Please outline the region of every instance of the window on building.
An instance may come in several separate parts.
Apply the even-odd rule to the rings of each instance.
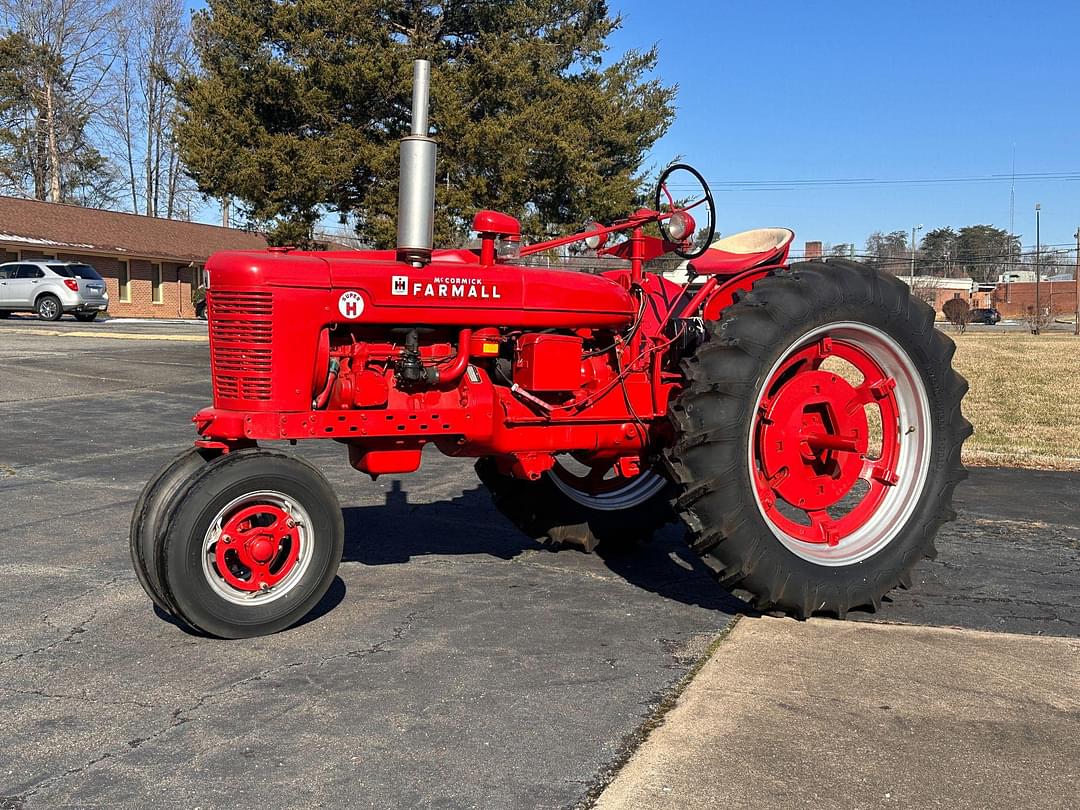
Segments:
[[[204,267],[200,265],[193,266],[192,275],[192,285],[193,289],[200,289],[205,287],[205,272]]]
[[[163,303],[162,276],[161,264],[152,264],[151,269],[152,295],[152,303],[157,304]]]
[[[118,288],[119,300],[124,303],[131,303],[131,291],[129,265],[125,260],[118,263]]]

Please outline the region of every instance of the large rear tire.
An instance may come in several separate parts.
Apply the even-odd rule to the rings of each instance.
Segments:
[[[590,553],[603,543],[606,548],[627,547],[651,538],[654,533],[675,518],[670,506],[674,488],[670,481],[655,472],[646,470],[633,479],[617,481],[589,488],[584,485],[585,478],[557,462],[556,468],[535,480],[518,479],[500,472],[493,458],[485,458],[477,461],[476,470],[481,481],[491,493],[495,507],[526,535],[540,542],[573,546]]]
[[[967,475],[960,462],[961,444],[972,432],[959,407],[968,385],[950,366],[955,344],[934,328],[934,313],[897,278],[847,261],[801,263],[762,279],[708,326],[708,339],[682,365],[688,383],[670,410],[679,439],[667,455],[672,472],[686,489],[676,503],[693,545],[727,588],[750,592],[755,607],[806,617],[819,612],[843,617],[852,608],[876,609],[890,589],[910,584],[910,571],[921,558],[935,555],[933,540],[942,523],[956,518],[951,503],[954,486]]]
[[[206,634],[224,638],[244,638],[276,633],[300,621],[323,598],[333,581],[343,552],[344,528],[341,509],[333,489],[322,474],[304,460],[276,451],[255,448],[231,452],[189,475],[170,499],[156,537],[155,552],[164,599],[181,621]]]

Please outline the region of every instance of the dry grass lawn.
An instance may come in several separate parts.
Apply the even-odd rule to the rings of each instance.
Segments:
[[[970,390],[964,401],[963,411],[975,428],[975,433],[964,445],[964,461],[973,465],[993,465],[1080,470],[1080,338],[1063,334],[1033,335],[1021,333],[970,333],[960,336],[949,330],[949,334],[958,345],[953,365],[969,381]]]

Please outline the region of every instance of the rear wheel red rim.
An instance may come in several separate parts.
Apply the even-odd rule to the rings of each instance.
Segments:
[[[869,325],[846,322],[819,328],[796,342],[771,369],[756,404],[750,442],[750,459],[755,496],[763,515],[778,538],[796,554],[821,565],[842,565],[856,562],[880,550],[903,528],[924,486],[929,457],[930,421],[925,384],[907,353],[889,335]]]

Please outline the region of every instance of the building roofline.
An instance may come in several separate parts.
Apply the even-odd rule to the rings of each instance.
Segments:
[[[16,246],[20,249],[38,249],[42,252],[51,252],[67,254],[93,256],[102,256],[122,260],[142,260],[154,262],[165,262],[189,264],[203,264],[209,256],[202,258],[170,254],[129,251],[117,248],[89,247],[78,245],[56,243],[52,244],[45,244],[40,241],[28,241],[24,242],[14,239],[0,238],[0,247]],[[25,261],[41,261],[29,259]],[[67,261],[58,259],[55,261]]]
[[[172,223],[184,223],[201,227],[218,229],[223,231],[249,233],[263,235],[258,231],[251,231],[241,228],[234,228],[215,224],[199,222],[192,220],[170,218],[95,207],[78,205],[73,203],[57,202],[37,199],[32,197],[28,197],[0,194],[0,200],[11,200],[19,202],[35,203],[52,206],[69,208],[81,211],[99,212],[104,214],[138,218],[142,220],[151,220]]]

